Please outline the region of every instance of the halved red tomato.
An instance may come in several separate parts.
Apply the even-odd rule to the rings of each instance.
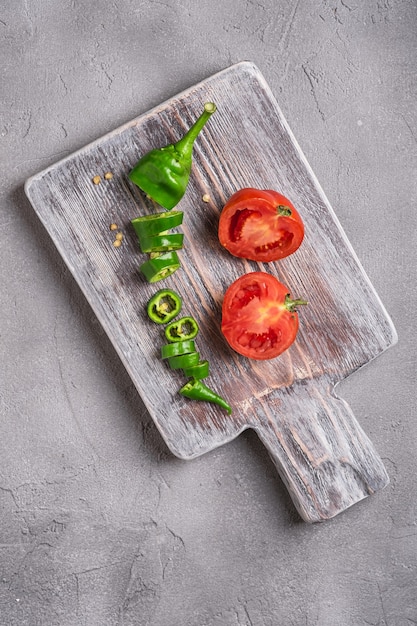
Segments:
[[[222,307],[222,318],[221,329],[229,345],[237,352],[246,357],[258,360],[265,360],[275,358],[284,352],[295,340],[299,326],[299,321],[296,306],[308,304],[305,300],[295,300],[291,299],[288,288],[273,276],[264,272],[252,272],[242,276],[230,285],[225,294]]]
[[[218,232],[220,243],[234,256],[262,262],[276,261],[288,256],[296,251],[303,241],[304,235],[304,224],[299,214],[291,202],[284,196],[273,190],[260,190],[252,188],[246,188],[238,191],[232,195],[224,207],[220,216]]]

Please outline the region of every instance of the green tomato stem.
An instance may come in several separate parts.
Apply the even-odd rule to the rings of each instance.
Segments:
[[[278,215],[283,217],[287,216],[288,217],[292,215],[292,211],[291,211],[290,207],[289,207],[285,205],[278,205],[277,207],[277,211]]]
[[[303,299],[291,299],[290,295],[288,293],[285,298],[284,305],[286,309],[290,312],[295,312],[297,307],[300,306],[308,305],[307,301]]]

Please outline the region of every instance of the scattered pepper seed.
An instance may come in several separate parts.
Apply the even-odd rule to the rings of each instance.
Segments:
[[[113,231],[118,229],[118,225],[116,223],[112,223],[111,225],[110,223],[110,230]]]
[[[210,202],[210,196],[208,194],[204,194],[202,197],[203,202],[207,203]]]
[[[113,243],[113,246],[116,247],[120,247],[122,242],[120,239],[116,239]]]
[[[123,237],[123,233],[120,232],[116,234],[116,240],[118,241],[122,241]]]
[[[101,181],[101,177],[98,175],[97,175],[93,177],[92,182],[96,185],[98,185]]]
[[[111,180],[113,177],[113,173],[111,172],[107,172],[104,174],[104,178],[107,180]]]

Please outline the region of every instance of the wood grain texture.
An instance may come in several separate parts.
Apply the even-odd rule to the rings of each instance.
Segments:
[[[310,522],[327,519],[388,484],[388,478],[380,458],[346,404],[333,396],[334,385],[396,343],[396,331],[346,238],[335,215],[285,121],[277,103],[258,69],[252,63],[240,63],[219,73],[75,153],[27,181],[26,194],[107,333],[171,451],[180,458],[191,459],[233,439],[246,428],[254,428],[268,450],[303,519]],[[163,284],[147,285],[137,268],[146,257],[140,253],[130,222],[131,218],[158,210],[126,177],[131,168],[145,151],[177,140],[200,114],[205,101],[215,101],[218,109],[196,142],[190,185],[178,208],[184,211],[185,248],[180,252],[182,268],[162,283],[183,295],[185,313],[194,314],[202,329],[196,341],[200,354],[211,362],[210,385],[230,401],[234,411],[231,417],[216,406],[191,402],[176,393],[184,381],[180,373],[171,372],[158,356],[163,337],[161,329],[146,319],[145,302]],[[310,303],[300,313],[300,330],[296,343],[281,357],[268,362],[253,362],[230,351],[220,333],[220,313],[223,294],[228,285],[241,274],[256,270],[268,271],[288,286],[294,297],[305,297]],[[236,259],[221,248],[216,237],[220,209],[235,190],[247,186],[277,190],[290,198],[303,217],[307,233],[300,249],[288,259],[267,265]],[[125,236],[121,248],[113,248],[114,233],[108,227],[114,221]],[[111,170],[113,178],[94,185],[91,178]],[[203,194],[210,194],[210,203],[202,202]]]

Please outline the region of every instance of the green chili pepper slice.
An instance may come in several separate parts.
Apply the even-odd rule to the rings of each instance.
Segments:
[[[180,266],[180,262],[177,254],[174,250],[166,253],[157,255],[142,264],[139,268],[149,283],[154,283],[167,277],[176,271]]]
[[[171,234],[164,234],[148,237],[143,237],[139,239],[139,243],[142,253],[163,252],[182,249],[183,245],[184,235],[181,233],[173,233]]]
[[[160,235],[162,233],[182,224],[183,218],[183,212],[177,211],[172,211],[168,213],[163,212],[142,216],[132,219],[131,223],[140,242],[144,238]]]
[[[226,410],[230,415],[232,412],[231,406],[220,396],[199,380],[193,379],[185,384],[179,391],[180,394],[190,399],[205,401],[217,404]]]
[[[192,339],[198,334],[199,330],[198,324],[194,318],[189,316],[186,316],[172,322],[165,328],[165,335],[166,339],[170,342],[174,342],[188,340]]]
[[[209,362],[206,360],[204,360],[195,365],[185,368],[184,367],[184,372],[185,376],[193,379],[200,380],[209,377]],[[176,345],[174,344],[167,344],[170,345]]]
[[[169,289],[161,289],[152,296],[148,302],[147,307],[147,312],[150,319],[156,323],[161,324],[166,324],[173,320],[179,313],[182,307],[182,298],[176,293]]]
[[[177,356],[191,353],[196,351],[195,348],[195,342],[192,340],[185,340],[166,344],[161,347],[161,355],[162,359],[165,359]]]
[[[199,363],[200,361],[200,356],[198,352],[193,352],[186,354],[182,355],[174,356],[168,359],[168,362],[171,369],[184,369],[190,367]]]
[[[168,145],[159,149],[152,150],[144,155],[129,173],[130,180],[155,201],[165,209],[170,210],[177,205],[185,193],[188,184],[191,171],[193,145],[198,135],[210,117],[216,110],[216,105],[212,103],[206,103],[202,114],[183,137],[177,143]]]

